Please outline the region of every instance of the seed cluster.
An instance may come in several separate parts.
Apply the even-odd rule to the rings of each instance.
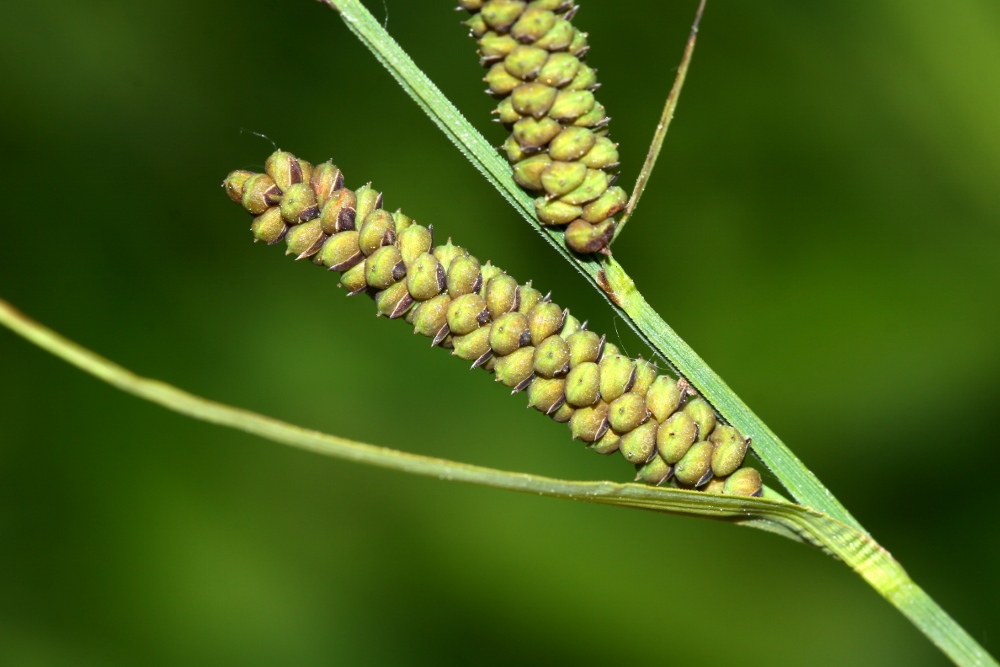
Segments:
[[[542,195],[535,201],[537,214],[544,225],[565,226],[566,245],[579,253],[605,252],[616,225],[613,216],[625,208],[628,197],[623,189],[614,185],[615,177],[608,173],[619,165],[617,145],[607,137],[609,119],[603,106],[596,101],[593,91],[599,86],[595,70],[582,62],[589,48],[586,35],[571,24],[577,8],[571,0],[459,0],[460,8],[474,14],[466,23],[479,44],[480,63],[487,68],[487,92],[500,100],[495,114],[512,133],[504,145],[516,181],[528,191]]]
[[[742,465],[749,443],[736,429],[721,423],[713,410],[685,381],[658,374],[654,363],[629,358],[529,284],[522,285],[489,262],[483,264],[452,241],[433,247],[433,227],[421,226],[402,213],[383,210],[382,196],[368,184],[354,191],[344,188],[341,171],[330,162],[315,166],[281,150],[268,158],[262,175],[240,170],[230,173],[224,183],[228,196],[255,216],[251,228],[254,238],[272,244],[285,240],[289,253],[341,273],[340,282],[351,294],[367,293],[374,299],[379,315],[403,319],[435,344],[491,373],[514,393],[525,391],[530,405],[558,422],[568,423],[572,436],[602,455],[620,452],[638,471],[637,479],[656,485],[666,483],[718,493],[760,495],[760,473]]]

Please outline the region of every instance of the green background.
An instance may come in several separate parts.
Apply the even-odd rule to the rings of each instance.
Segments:
[[[540,664],[943,665],[946,659],[847,568],[806,547],[766,534],[715,523],[559,501],[415,478],[311,455],[179,417],[113,390],[0,330],[0,662],[13,665]],[[931,594],[994,654],[1000,653],[1000,555],[997,412],[1000,397],[1000,3],[993,1],[710,2],[680,109],[649,191],[614,251],[656,309],[766,421]],[[585,452],[555,425],[397,323],[374,318],[370,301],[344,298],[333,277],[249,240],[249,220],[217,187],[230,168],[260,168],[273,142],[314,162],[333,157],[353,188],[372,180],[387,202],[554,296],[633,355],[649,354],[584,283],[460,156],[326,7],[306,0],[171,0],[161,2],[9,2],[0,25],[0,172],[4,185],[0,295],[42,322],[128,367],[206,396],[345,437],[493,466],[580,479],[630,479],[629,465]],[[585,0],[575,24],[591,33],[591,54],[623,159],[622,185],[633,183],[680,56],[696,1]],[[502,143],[470,39],[448,3],[387,0],[389,30],[492,142]]]

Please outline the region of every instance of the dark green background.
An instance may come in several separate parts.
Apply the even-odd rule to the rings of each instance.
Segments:
[[[846,568],[815,551],[771,535],[714,523],[551,500],[400,475],[311,455],[183,418],[123,395],[0,330],[0,663],[15,665],[539,664],[940,665],[947,662],[909,623]],[[654,306],[791,447],[933,596],[994,654],[1000,652],[1000,554],[997,415],[1000,396],[1000,4],[993,0],[859,2],[710,2],[680,110],[649,190],[615,251]],[[387,202],[545,291],[615,339],[616,324],[603,302],[509,207],[416,108],[328,8],[307,0],[59,1],[7,3],[0,26],[0,172],[4,185],[0,295],[57,330],[129,367],[209,397],[332,433],[427,454],[569,478],[626,480],[629,466],[585,452],[558,427],[397,323],[374,318],[370,301],[344,299],[333,277],[250,241],[249,220],[217,187],[230,168],[259,168],[272,147],[249,129],[315,162],[333,156],[354,188],[372,179]],[[696,2],[586,0],[576,23],[591,32],[592,54],[624,162],[622,185],[632,184],[674,73]],[[389,29],[477,126],[499,145],[471,41],[447,2],[388,1]],[[629,354],[648,353],[616,323]]]

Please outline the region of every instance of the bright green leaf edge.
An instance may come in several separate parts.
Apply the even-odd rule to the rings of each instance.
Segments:
[[[754,451],[801,505],[763,499],[734,501],[745,508],[766,502],[773,511],[746,515],[738,521],[728,510],[711,495],[707,506],[694,500],[666,500],[670,497],[691,492],[596,482],[601,489],[618,491],[575,499],[722,519],[769,529],[813,543],[847,563],[959,666],[998,665],[993,659],[921,589],[911,581],[899,564],[869,536],[862,526],[818,479],[649,305],[622,266],[612,259],[602,262],[578,256],[568,250],[559,231],[542,226],[536,218],[532,199],[514,183],[508,164],[431,81],[358,0],[321,0],[340,14],[345,23],[427,115],[514,208],[569,262],[603,293],[613,309],[624,318],[646,344],[663,355],[674,370],[688,379],[727,421],[752,438]],[[547,480],[563,490],[566,484],[593,484]],[[548,496],[573,497],[556,491]]]
[[[189,417],[241,431],[310,452],[412,474],[558,498],[718,520],[769,531],[818,547],[842,560],[912,620],[959,665],[997,665],[909,577],[895,559],[867,535],[814,510],[779,499],[738,497],[628,483],[570,481],[488,468],[362,443],[304,428],[246,410],[207,400],[157,380],[144,378],[67,339],[20,313],[0,298],[0,323],[39,347],[120,390]]]

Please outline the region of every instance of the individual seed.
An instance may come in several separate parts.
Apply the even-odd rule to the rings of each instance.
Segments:
[[[513,135],[519,145],[526,150],[537,149],[546,145],[561,132],[562,126],[555,120],[549,117],[538,119],[526,117],[517,121],[513,127]]]
[[[548,51],[537,47],[522,44],[515,47],[504,59],[505,68],[509,74],[523,81],[529,81],[535,78],[549,57]]]
[[[432,338],[438,335],[442,330],[447,328],[447,313],[451,300],[448,295],[443,294],[419,304],[414,315],[413,324],[416,333]]]
[[[568,122],[573,121],[583,116],[595,108],[595,99],[593,93],[588,90],[571,91],[560,90],[548,111],[548,116],[558,121]]]
[[[534,362],[534,372],[541,377],[548,378],[565,375],[569,370],[569,347],[565,340],[559,335],[551,335],[543,340],[535,349]]]
[[[604,344],[604,337],[598,337],[596,333],[588,331],[580,331],[567,338],[567,342],[570,347],[570,364],[572,369],[583,363],[588,362],[596,362],[600,359]]]
[[[648,420],[649,413],[646,408],[645,401],[642,395],[634,392],[626,392],[610,403],[608,416],[609,426],[617,432],[623,434],[632,431]]]
[[[506,68],[504,62],[496,62],[488,71],[484,79],[488,86],[488,92],[495,96],[505,96],[510,95],[513,90],[523,83],[522,80],[510,74]]]
[[[370,255],[382,246],[393,244],[396,240],[395,229],[395,223],[391,215],[386,210],[377,209],[370,212],[363,220],[359,235],[359,247],[366,256]],[[361,201],[359,197],[359,215]]]
[[[382,195],[368,184],[355,191],[357,201],[356,212],[356,220],[363,222],[374,211],[382,208]]]
[[[626,460],[634,464],[640,464],[648,461],[656,454],[656,436],[657,426],[655,422],[649,421],[622,435],[619,448]]]
[[[277,242],[284,236],[287,230],[287,226],[281,216],[279,208],[275,206],[267,209],[264,213],[256,217],[252,223],[251,230],[256,240],[260,240],[270,244]]]
[[[609,455],[619,450],[621,440],[621,436],[617,434],[609,428],[600,439],[589,446],[590,451],[603,455]]]
[[[293,154],[278,149],[265,160],[265,171],[275,182],[282,191],[287,191],[291,185],[303,183],[303,170],[299,160]]]
[[[359,232],[351,230],[336,234],[328,238],[319,252],[321,264],[335,271],[345,271],[356,265],[365,258],[358,245]]]
[[[580,158],[580,161],[585,164],[588,168],[597,169],[606,169],[619,165],[619,155],[616,144],[606,137],[597,137],[593,146],[589,151]],[[592,131],[586,128],[573,128],[583,130]]]
[[[715,475],[721,477],[728,476],[737,470],[743,462],[749,443],[736,429],[725,425],[718,425],[712,432],[710,440],[716,445],[712,460],[712,468]]]
[[[584,407],[592,405],[601,397],[599,392],[601,375],[598,364],[591,362],[583,362],[571,368],[566,380],[566,392],[567,402],[576,407]]]
[[[490,317],[496,319],[502,314],[512,311],[517,310],[520,300],[519,296],[520,290],[516,280],[510,276],[504,274],[495,277],[487,282],[485,297]]]
[[[234,202],[238,204],[242,203],[244,185],[255,173],[245,170],[236,170],[229,173],[223,183],[227,196]]]
[[[525,315],[515,312],[510,312],[502,315],[493,322],[490,335],[490,346],[497,355],[504,356],[509,355],[518,349],[530,343],[530,334],[528,330],[528,320]]]
[[[266,174],[255,174],[245,181],[243,187],[242,206],[253,215],[261,215],[270,207],[279,203],[281,199],[282,193],[271,177]]]
[[[553,161],[542,173],[540,179],[543,187],[550,197],[558,197],[574,190],[582,184],[587,174],[587,168],[579,162],[571,162]],[[570,204],[577,203],[570,200]]]
[[[557,305],[550,302],[539,303],[527,313],[532,344],[538,346],[547,338],[557,333],[562,327],[566,313]]]
[[[355,229],[357,209],[357,195],[351,190],[342,188],[333,192],[327,199],[321,210],[320,219],[325,233],[332,234]]]
[[[585,128],[569,127],[562,130],[551,142],[548,149],[548,153],[552,160],[565,161],[576,160],[581,158],[595,147],[597,139],[592,130]]]
[[[709,404],[702,398],[697,398],[685,404],[683,411],[688,414],[695,421],[698,426],[699,432],[699,439],[708,439],[710,435],[715,427],[717,421],[715,413]]]
[[[708,482],[712,476],[711,461],[714,445],[707,441],[702,441],[693,445],[674,467],[674,475],[679,483],[697,488]]]
[[[609,176],[603,171],[590,169],[586,169],[586,174],[584,180],[573,190],[567,193],[560,198],[563,202],[574,205],[580,205],[585,204],[599,197],[608,188],[609,182]],[[583,166],[582,163],[575,163]]]
[[[569,21],[558,18],[552,28],[543,36],[535,42],[535,46],[551,51],[561,51],[567,49],[571,43],[574,35],[574,29],[572,25]]]
[[[605,249],[610,241],[615,229],[615,221],[610,219],[597,224],[588,223],[582,219],[578,219],[568,225],[565,232],[565,241],[568,247],[579,254],[592,254]]]
[[[637,371],[636,376],[636,380],[630,391],[637,393],[643,396],[646,395],[650,387],[657,376],[657,369],[656,365],[639,357],[636,361],[636,365]]]
[[[541,174],[552,162],[551,158],[546,153],[527,158],[516,163],[513,167],[513,174],[515,181],[525,189],[537,192],[543,190],[541,179]]]
[[[412,296],[407,291],[405,282],[399,282],[376,294],[375,299],[378,314],[386,316],[392,319],[398,318],[402,316],[411,308],[414,303]]]
[[[422,226],[414,224],[397,233],[397,245],[400,250],[403,261],[409,268],[422,254],[430,252],[433,242],[433,235],[430,229]]]
[[[519,0],[490,0],[482,5],[481,14],[487,24],[493,29],[499,32],[507,32],[515,23],[521,15],[525,8],[526,3]]]
[[[495,367],[496,379],[508,387],[515,388],[530,379],[533,373],[533,357],[534,347],[523,347],[511,353],[498,359]]]
[[[736,471],[727,478],[725,482],[724,489],[724,494],[734,495],[760,497],[764,491],[760,474],[756,469],[747,467]]]
[[[285,236],[287,247],[286,254],[294,255],[298,259],[309,257],[319,251],[325,239],[322,228],[318,220],[313,221],[291,227]]]
[[[523,43],[530,43],[542,38],[555,24],[558,17],[551,11],[533,6],[529,6],[511,28],[510,33],[513,38]]]
[[[660,455],[669,463],[674,464],[681,460],[698,438],[698,428],[691,416],[684,412],[676,412],[662,424],[657,433],[657,448]]]
[[[440,263],[431,253],[425,252],[418,257],[410,266],[407,272],[407,285],[410,293],[417,301],[424,301],[435,297],[442,292],[446,284],[446,278],[445,273]]]
[[[572,437],[587,442],[596,442],[604,435],[608,428],[607,416],[608,412],[608,404],[601,401],[592,406],[578,408],[569,421]]]
[[[335,192],[343,188],[343,177],[339,168],[330,161],[327,161],[314,168],[312,175],[310,179],[310,184],[316,196],[318,206],[323,207],[333,194]]]
[[[482,326],[488,320],[488,312],[484,299],[477,294],[466,294],[453,300],[448,309],[448,324],[451,332],[457,336],[469,334]]]
[[[545,224],[554,226],[565,225],[577,220],[582,213],[581,207],[568,204],[556,199],[549,200],[543,197],[541,197],[535,200],[535,204],[536,212],[540,220]]]
[[[551,54],[537,75],[537,81],[554,88],[561,88],[572,81],[580,69],[580,61],[573,55],[563,52],[557,52]]]
[[[453,298],[480,291],[482,284],[481,265],[475,257],[465,256],[454,259],[447,271],[447,289]]]
[[[365,263],[363,258],[361,262],[345,270],[341,275],[339,285],[346,289],[350,295],[359,294],[368,288],[365,278]]]
[[[636,479],[655,486],[659,486],[670,478],[673,473],[673,469],[671,465],[667,463],[659,456],[655,456],[646,463],[637,466],[638,470]]]
[[[552,379],[536,377],[531,383],[527,390],[528,396],[528,405],[546,414],[554,413],[565,401],[564,395],[565,379]]]
[[[656,378],[646,393],[646,400],[647,406],[657,421],[662,423],[679,408],[683,395],[676,381],[666,376]]]
[[[607,402],[613,401],[631,389],[636,377],[636,365],[631,359],[620,354],[610,354],[606,353],[600,363],[601,381],[600,390],[602,399]]]
[[[373,288],[383,290],[396,283],[406,276],[406,268],[402,261],[400,253],[396,246],[390,245],[378,249],[371,255],[366,263],[366,282]]]
[[[489,344],[489,339],[490,327],[480,327],[464,335],[456,335],[453,341],[453,354],[466,361],[477,361],[490,351]],[[451,332],[455,333],[453,327]]]

